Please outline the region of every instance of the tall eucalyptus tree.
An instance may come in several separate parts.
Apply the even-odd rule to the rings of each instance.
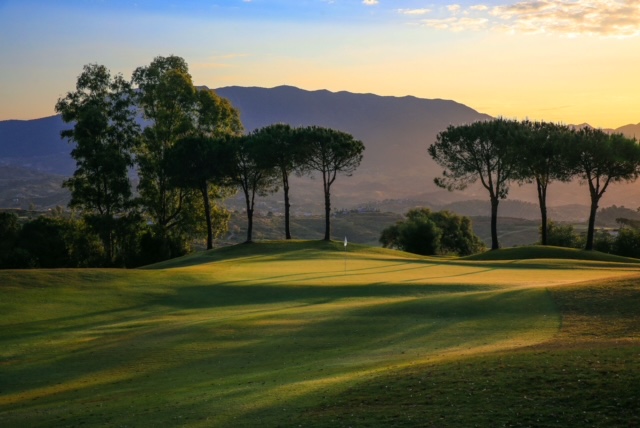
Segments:
[[[138,140],[140,129],[135,119],[134,96],[131,86],[120,74],[113,76],[105,66],[96,64],[87,64],[77,80],[76,89],[57,101],[55,109],[66,123],[74,123],[73,128],[62,131],[61,136],[76,144],[70,155],[76,160],[76,170],[73,176],[64,182],[63,186],[70,189],[72,198],[69,205],[81,209],[87,222],[100,237],[104,247],[106,262],[108,266],[115,262],[117,241],[116,233],[118,221],[123,221],[124,216],[132,205],[132,192],[127,170],[134,164],[132,152]]]
[[[179,139],[190,135],[195,128],[194,117],[196,102],[196,93],[186,62],[180,57],[171,56],[167,57],[157,57],[147,66],[139,67],[133,72],[132,80],[138,90],[137,100],[147,124],[142,134],[142,143],[137,154],[139,181],[138,189],[144,210],[151,220],[160,239],[165,242],[172,229],[178,230],[186,221],[190,213],[185,208],[194,194],[193,190],[172,186],[166,168],[166,153]]]

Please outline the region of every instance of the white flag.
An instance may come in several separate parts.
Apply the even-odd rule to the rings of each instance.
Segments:
[[[345,236],[344,242],[344,246],[347,247],[347,237]]]

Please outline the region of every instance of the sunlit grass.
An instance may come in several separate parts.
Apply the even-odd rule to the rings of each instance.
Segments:
[[[465,360],[525,349],[554,340],[561,328],[560,304],[547,288],[590,280],[607,281],[639,274],[640,266],[605,262],[588,267],[582,261],[542,262],[466,261],[418,257],[396,252],[349,245],[346,254],[342,243],[297,242],[244,245],[193,255],[138,271],[94,270],[0,271],[0,426],[102,425],[133,426],[183,425],[188,426],[284,426],[316,416],[319,424],[330,414],[317,408],[351,390],[429,366],[431,371]],[[378,397],[377,386],[367,392]]]
[[[307,426],[319,427],[368,426],[427,427],[514,426],[554,427],[558,426],[633,427],[640,425],[640,369],[638,365],[640,354],[640,277],[590,282],[554,288],[552,294],[562,316],[562,328],[552,338],[534,345],[507,351],[462,355],[448,361],[421,363],[409,368],[402,368],[355,386],[340,394],[325,398],[321,403],[301,414],[300,419]]]

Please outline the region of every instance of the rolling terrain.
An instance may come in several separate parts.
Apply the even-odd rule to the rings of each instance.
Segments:
[[[591,253],[591,261],[570,250],[529,248],[488,253],[484,260],[432,258],[350,244],[345,252],[342,242],[295,241],[240,245],[191,255],[138,270],[41,270],[0,272],[0,426],[28,426],[248,426],[594,426],[625,427],[638,425],[640,370],[636,364],[640,349],[640,320],[638,316],[640,265],[637,261]]]

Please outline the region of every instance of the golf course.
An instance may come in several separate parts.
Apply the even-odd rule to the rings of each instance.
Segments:
[[[525,247],[493,251],[465,258],[427,257],[349,243],[293,240],[244,244],[201,252],[140,269],[0,270],[0,427],[138,427],[142,426],[227,427],[640,427],[640,260],[554,247]]]

